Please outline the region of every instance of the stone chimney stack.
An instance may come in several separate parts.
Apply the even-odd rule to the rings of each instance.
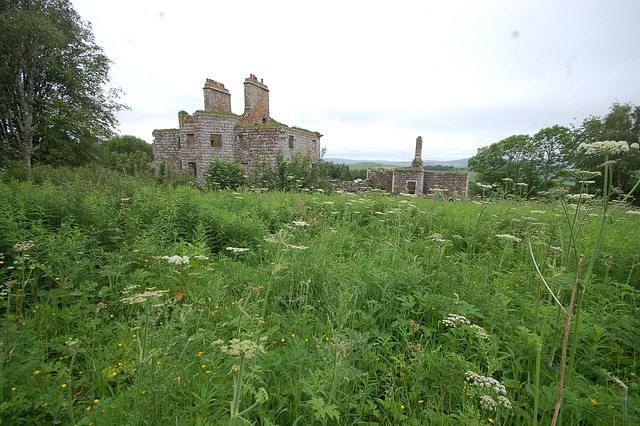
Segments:
[[[249,78],[246,78],[244,82],[245,108],[243,120],[243,124],[247,125],[262,124],[266,124],[271,122],[269,114],[269,92],[268,88],[264,83],[262,79],[259,81],[255,75],[251,74]]]
[[[421,157],[422,155],[422,138],[420,135],[416,140],[415,158],[414,159],[411,166],[412,168],[421,169],[423,168],[423,162]]]
[[[204,109],[207,111],[212,111],[231,112],[230,91],[225,88],[224,84],[218,82],[211,79],[207,79],[203,88],[204,94]]]

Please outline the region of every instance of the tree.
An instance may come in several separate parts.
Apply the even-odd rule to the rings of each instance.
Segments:
[[[116,170],[124,172],[122,173],[133,175],[144,172],[149,171],[149,165],[153,160],[152,146],[138,137],[127,135],[113,137],[100,145],[100,157],[101,163],[110,168]]]
[[[543,176],[542,189],[549,190],[549,180],[557,175],[565,168],[566,164],[565,157],[567,148],[572,140],[573,134],[569,128],[563,126],[555,125],[555,126],[542,129],[533,136],[533,147],[539,157],[539,167]]]
[[[520,183],[526,183],[531,191],[540,187],[540,179],[538,171],[537,156],[531,135],[514,135],[487,147],[479,148],[477,154],[469,159],[468,165],[470,169],[478,173],[481,182],[487,184],[501,183],[505,179],[510,179]]]
[[[580,127],[575,130],[576,137],[568,157],[573,166],[577,168],[597,171],[600,167],[601,160],[600,156],[588,155],[578,149],[578,144],[609,140],[618,141],[626,141],[629,145],[640,142],[640,108],[629,103],[623,104],[616,102],[611,107],[609,112],[604,118],[591,116],[584,120]],[[611,156],[610,160],[615,162],[611,168],[614,184],[618,188],[623,192],[628,192],[635,183],[632,174],[640,169],[640,153],[636,150],[631,150]],[[596,187],[602,187],[602,177],[595,177]]]
[[[81,20],[68,0],[5,0],[0,3],[0,120],[1,144],[29,171],[33,160],[50,164],[76,165],[94,159],[98,143],[112,136],[117,120],[115,114],[125,106],[118,102],[118,90],[105,91],[104,86],[108,81],[109,60],[95,41],[89,24]]]

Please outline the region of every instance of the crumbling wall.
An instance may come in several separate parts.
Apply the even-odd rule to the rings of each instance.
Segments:
[[[458,194],[459,197],[466,198],[468,185],[468,172],[425,172],[424,180],[425,184],[426,194],[432,193],[434,188],[443,190],[446,198],[453,196],[454,192]]]
[[[390,191],[393,186],[393,170],[385,169],[368,169],[367,172],[367,178],[373,185]]]
[[[375,170],[371,169],[367,171],[367,179],[371,181],[373,185],[378,186],[395,194],[404,193],[427,194],[432,194],[434,189],[440,189],[447,198],[456,193],[462,198],[466,198],[468,182],[468,172],[436,172],[411,169],[399,169],[393,170],[383,169]]]
[[[165,161],[166,166],[180,171],[180,162],[179,143],[180,135],[178,129],[166,129],[164,130],[155,130],[153,133],[154,141],[152,146],[154,158],[154,163],[157,171],[162,162]]]

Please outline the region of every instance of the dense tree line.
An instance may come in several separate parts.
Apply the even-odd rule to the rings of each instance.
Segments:
[[[613,165],[613,186],[618,188],[620,194],[629,192],[634,184],[633,174],[640,169],[640,153],[634,148],[640,139],[640,107],[616,102],[611,107],[609,113],[603,117],[595,116],[588,117],[578,126],[567,127],[558,125],[542,129],[534,135],[514,135],[491,145],[479,149],[477,154],[469,159],[469,168],[478,174],[477,181],[485,185],[507,186],[507,182],[526,184],[526,194],[531,195],[560,186],[566,186],[570,177],[568,170],[579,169],[597,171],[603,161],[600,156],[586,153],[580,144],[606,140],[625,141],[631,149],[617,154],[609,160],[616,162]],[[596,177],[592,188],[601,188],[602,177]]]

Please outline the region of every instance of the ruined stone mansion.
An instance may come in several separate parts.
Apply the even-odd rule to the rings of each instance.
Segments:
[[[286,160],[297,152],[307,154],[313,159],[318,159],[320,155],[320,142],[321,134],[279,123],[272,119],[269,112],[269,88],[253,74],[244,80],[244,99],[245,107],[243,115],[237,115],[231,112],[231,94],[224,84],[208,79],[204,86],[204,110],[198,110],[192,115],[182,111],[178,112],[179,129],[154,130],[153,151],[156,171],[163,161],[169,169],[190,171],[194,177],[201,179],[209,163],[217,158],[223,160],[236,160],[244,166],[246,171],[250,171],[256,161],[266,161],[273,162],[280,151]]]

